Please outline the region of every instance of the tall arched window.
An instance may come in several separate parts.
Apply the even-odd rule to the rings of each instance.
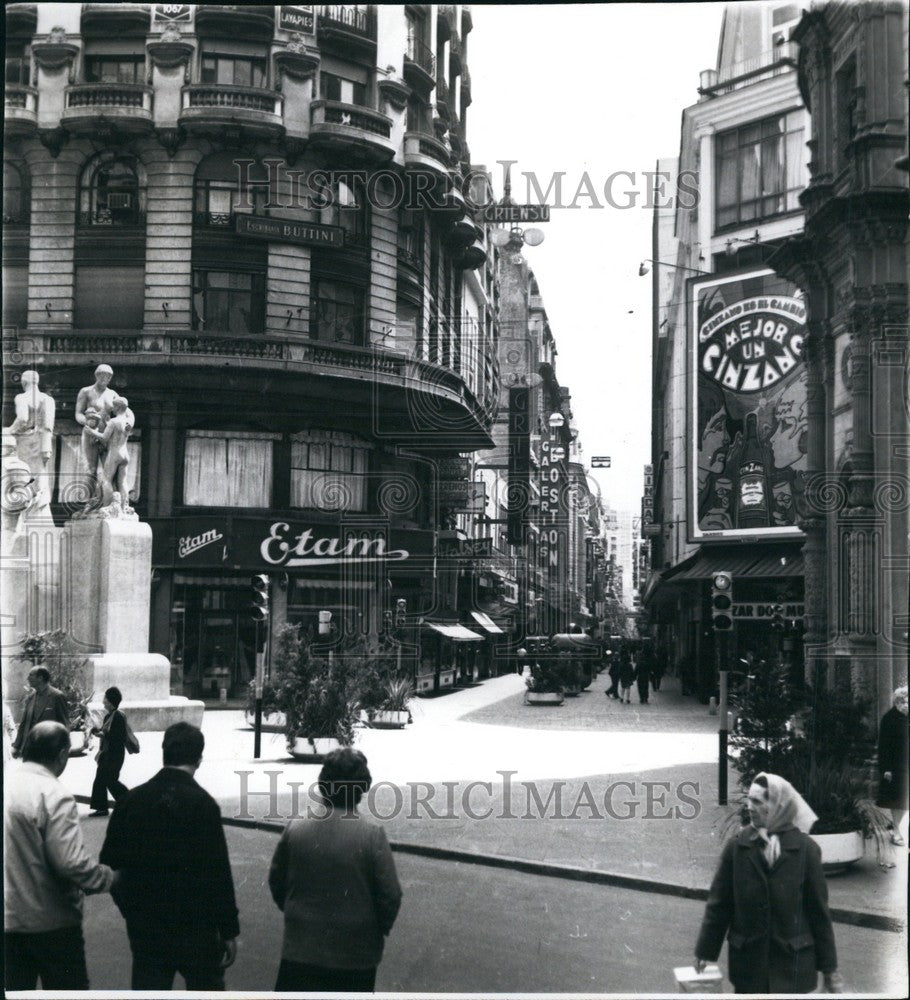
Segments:
[[[364,183],[360,177],[351,175],[336,180],[332,186],[330,204],[321,211],[321,222],[326,225],[340,226],[345,232],[344,240],[346,248],[369,249],[369,206]]]
[[[87,164],[83,172],[80,192],[79,225],[86,226],[134,227],[144,223],[146,206],[146,186],[144,169],[136,158],[111,152],[102,154]]]
[[[11,161],[5,160],[3,166],[3,211],[2,216],[4,224],[13,225],[27,224],[29,220],[30,198],[29,182],[27,170],[22,166]]]
[[[222,152],[206,157],[197,168],[194,181],[194,221],[197,226],[233,227],[233,215],[237,213],[264,214],[268,198],[268,175],[263,166],[236,152]]]

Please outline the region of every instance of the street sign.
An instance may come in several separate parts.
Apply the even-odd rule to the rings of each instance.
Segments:
[[[279,22],[278,27],[284,30],[313,35],[315,30],[313,5],[286,5],[279,7]]]
[[[611,467],[611,457],[605,456],[593,456],[591,460],[592,468],[607,468]]]
[[[550,207],[546,205],[489,205],[483,209],[483,221],[490,223],[537,223],[550,221]]]
[[[192,18],[192,5],[164,4],[156,4],[154,8],[154,18],[157,21],[176,22],[189,22]]]

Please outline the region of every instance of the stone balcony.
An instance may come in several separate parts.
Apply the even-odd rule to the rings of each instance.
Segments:
[[[227,379],[234,388],[246,383],[260,385],[265,374],[289,390],[300,391],[300,377],[313,377],[306,390],[313,396],[337,403],[341,391],[344,399],[368,401],[384,413],[412,416],[415,441],[421,437],[417,421],[428,414],[438,416],[441,431],[456,423],[465,447],[490,447],[491,412],[479,403],[461,376],[448,368],[392,351],[281,335],[273,332],[240,334],[175,328],[159,331],[152,329],[53,330],[33,328],[6,343],[4,361],[25,352],[34,364],[49,372],[84,368],[90,370],[102,360],[127,371],[130,386],[139,396],[160,386],[163,379],[175,386],[193,384],[194,391],[209,394],[233,391],[225,388]]]
[[[153,125],[153,88],[138,84],[124,84],[103,82],[72,85],[65,90],[65,107],[60,123],[68,132],[89,135],[104,135],[113,130],[128,134],[142,134],[151,130]]]
[[[394,156],[396,149],[391,136],[392,119],[369,108],[334,101],[318,100],[311,104],[310,143],[314,146],[330,148],[341,151],[354,149],[376,162],[386,161]]]
[[[429,171],[441,177],[448,177],[450,154],[445,145],[429,134],[414,132],[407,132],[404,138],[404,160],[406,169],[422,171]]]
[[[38,92],[35,88],[22,85],[7,84],[4,95],[5,114],[4,119],[4,133],[11,137],[25,137],[35,134],[37,127],[37,112]]]
[[[284,134],[283,115],[283,96],[269,89],[219,84],[196,84],[182,87],[182,108],[178,123],[191,133],[216,135],[240,140],[269,139],[279,138]]]

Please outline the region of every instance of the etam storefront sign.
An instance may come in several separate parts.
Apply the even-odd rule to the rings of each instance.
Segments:
[[[386,540],[381,536],[370,537],[364,533],[343,538],[336,536],[316,536],[311,527],[297,533],[286,521],[272,523],[269,534],[261,541],[260,552],[262,560],[272,566],[283,568],[344,563],[380,562],[407,559],[409,554],[405,549],[386,549]]]
[[[390,530],[381,524],[374,525],[318,524],[276,519],[250,519],[202,515],[150,520],[153,532],[153,563],[162,567],[213,569],[288,569],[361,563],[401,562],[415,556],[432,556],[432,534],[428,532]]]

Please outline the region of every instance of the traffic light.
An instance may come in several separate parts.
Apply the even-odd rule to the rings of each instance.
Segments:
[[[713,574],[711,599],[712,623],[715,631],[730,631],[733,627],[732,604],[732,585],[733,581],[731,572],[721,571]]]
[[[405,625],[406,621],[407,601],[403,598],[396,599],[396,626],[401,627]]]
[[[253,591],[251,617],[256,623],[265,623],[269,617],[269,576],[265,574],[259,574],[252,577],[252,587]]]
[[[786,626],[783,615],[784,615],[784,608],[782,604],[778,604],[773,607],[771,628],[775,631],[783,632]]]

